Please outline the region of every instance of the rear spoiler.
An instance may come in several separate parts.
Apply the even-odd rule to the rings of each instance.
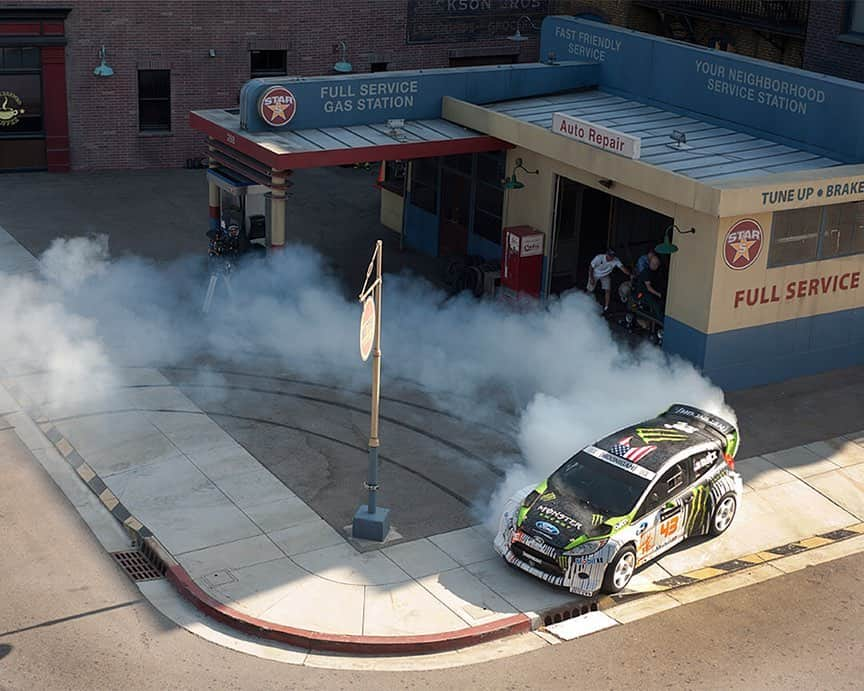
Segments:
[[[673,404],[663,415],[674,415],[697,420],[721,434],[725,437],[727,442],[726,453],[734,457],[737,450],[739,439],[739,434],[735,425],[705,411],[695,407],[682,404]]]

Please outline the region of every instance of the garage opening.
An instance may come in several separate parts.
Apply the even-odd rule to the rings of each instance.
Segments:
[[[559,295],[574,288],[585,289],[588,282],[590,264],[593,258],[610,248],[614,250],[624,266],[635,272],[638,259],[664,240],[664,232],[674,223],[672,218],[559,175],[556,182],[551,268],[547,277],[547,289],[550,295]],[[614,271],[612,277],[613,296],[618,294],[620,285],[628,279],[624,272]],[[664,297],[668,273],[668,257],[661,256],[661,275]]]

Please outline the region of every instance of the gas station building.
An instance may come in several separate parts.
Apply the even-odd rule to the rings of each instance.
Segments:
[[[501,283],[509,289],[545,297],[584,286],[591,257],[611,246],[628,262],[666,238],[679,248],[670,258],[663,349],[691,361],[721,387],[741,388],[864,363],[864,104],[864,85],[571,17],[549,17],[542,23],[540,63],[299,78],[255,79],[244,85],[238,109],[195,111],[189,116],[193,128],[208,135],[211,224],[232,212],[248,227],[252,217],[266,217],[266,243],[275,250],[292,234],[285,194],[292,170],[369,161],[405,162],[404,192],[382,190],[382,219],[401,233],[405,248],[433,255],[477,255],[502,262],[508,250],[505,229],[517,227],[540,235],[528,258],[539,270],[507,272]]]

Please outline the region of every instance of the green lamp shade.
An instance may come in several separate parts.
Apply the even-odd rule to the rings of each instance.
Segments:
[[[524,184],[517,179],[515,172],[511,177],[506,177],[502,186],[506,189],[520,189],[524,188]]]
[[[660,254],[670,255],[678,251],[678,246],[672,243],[668,234],[662,243],[655,246],[655,253]]]
[[[334,64],[333,69],[337,72],[344,73],[348,73],[352,72],[353,68],[349,62],[343,60]]]

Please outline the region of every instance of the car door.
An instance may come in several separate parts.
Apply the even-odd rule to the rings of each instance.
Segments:
[[[689,459],[691,478],[691,487],[688,494],[690,499],[689,503],[685,508],[685,537],[704,535],[708,529],[708,517],[710,506],[710,484],[707,478],[716,476],[713,472],[720,460],[719,450],[713,449],[696,453]]]
[[[671,467],[656,481],[645,500],[634,522],[637,526],[637,563],[641,563],[662,553],[684,539],[685,535],[684,509],[688,501],[692,500],[691,493],[683,491],[689,486],[689,458]]]

